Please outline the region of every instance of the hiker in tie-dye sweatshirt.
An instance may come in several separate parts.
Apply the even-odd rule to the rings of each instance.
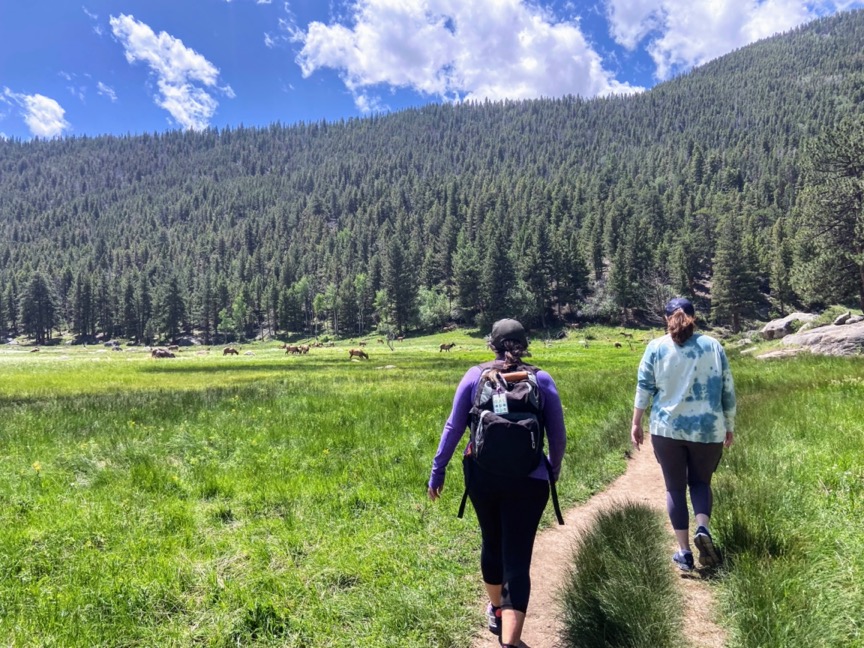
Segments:
[[[708,530],[713,501],[710,480],[719,463],[724,445],[728,447],[733,441],[736,401],[732,376],[724,349],[716,340],[706,335],[695,334],[695,311],[688,299],[673,299],[666,307],[668,334],[649,343],[639,365],[631,435],[632,442],[639,448],[643,440],[642,415],[651,404],[649,426],[655,455],[662,468],[667,490],[667,510],[681,550],[672,558],[683,570],[693,569],[693,561],[689,540],[689,517],[686,498],[688,488],[697,524],[695,543],[700,551],[700,562],[705,566],[715,566],[720,560]]]

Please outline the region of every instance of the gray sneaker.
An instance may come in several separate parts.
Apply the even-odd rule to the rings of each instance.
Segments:
[[[496,607],[489,603],[486,610],[486,615],[488,624],[488,628],[491,633],[497,636],[500,636],[502,631],[501,626],[501,607]]]
[[[706,527],[700,525],[697,529],[694,539],[694,543],[699,552],[699,562],[702,567],[710,568],[719,566],[721,559],[719,554],[714,545],[712,537]]]
[[[694,568],[694,560],[692,552],[688,551],[680,551],[680,550],[674,554],[672,558],[673,562],[683,571],[691,572]]]

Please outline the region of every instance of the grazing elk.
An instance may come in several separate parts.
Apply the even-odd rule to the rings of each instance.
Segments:
[[[349,349],[349,360],[354,358],[355,356],[359,359],[369,359],[368,354],[364,350],[357,348]]]
[[[167,349],[158,347],[151,350],[151,358],[173,358],[176,356],[172,352]]]
[[[301,352],[300,347],[299,345],[287,345],[286,344],[285,349],[286,354],[298,354],[298,356]]]
[[[456,342],[452,342],[448,343],[444,343],[440,344],[439,348],[439,352],[446,351],[450,352],[449,351],[456,346]]]
[[[300,344],[302,345],[298,345],[299,351],[302,354],[308,354],[308,353],[310,349],[310,345],[306,344]]]
[[[236,348],[232,347],[227,347],[223,349],[223,356],[232,355],[238,355],[239,357],[239,352]]]

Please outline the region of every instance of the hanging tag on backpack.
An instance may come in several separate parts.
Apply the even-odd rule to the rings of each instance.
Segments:
[[[493,406],[493,410],[495,414],[507,414],[509,411],[505,394],[501,393],[497,393],[492,396]]]

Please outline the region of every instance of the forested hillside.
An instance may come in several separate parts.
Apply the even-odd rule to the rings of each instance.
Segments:
[[[832,301],[864,302],[864,142],[861,107],[864,96],[864,11],[822,20],[745,48],[637,96],[444,105],[343,122],[60,140],[0,141],[0,335],[30,334],[40,343],[68,328],[83,340],[99,335],[151,342],[194,332],[206,340],[282,333],[358,335],[375,329],[396,333],[457,322],[485,324],[507,313],[540,328],[581,317],[617,322],[649,315],[672,293],[691,294],[713,321],[739,328],[749,318]]]

